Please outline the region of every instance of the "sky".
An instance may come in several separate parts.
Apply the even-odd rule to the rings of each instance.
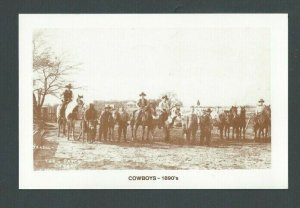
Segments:
[[[234,105],[255,105],[261,97],[270,104],[271,67],[270,60],[270,30],[265,28],[130,28],[92,28],[88,29],[45,29],[48,44],[58,53],[63,51],[68,53],[74,63],[82,63],[81,70],[67,78],[74,81],[75,85],[85,87],[81,90],[73,89],[74,95],[83,94],[86,101],[101,100],[137,100],[141,91],[147,93],[147,98],[155,99],[165,92],[175,92],[184,105],[196,104],[198,99],[202,105],[219,105],[223,106]],[[52,103],[59,102],[59,100],[49,97],[45,102]]]

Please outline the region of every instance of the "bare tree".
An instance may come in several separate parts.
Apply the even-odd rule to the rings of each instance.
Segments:
[[[179,99],[176,93],[172,92],[165,92],[167,93],[163,93],[160,98],[163,97],[165,95],[167,95],[170,108],[171,109],[175,107],[177,105],[182,106],[183,104]],[[160,101],[162,99],[158,100]]]
[[[67,82],[67,76],[75,70],[79,68],[80,64],[73,64],[69,62],[65,54],[56,54],[49,45],[48,45],[43,31],[38,31],[33,34],[33,92],[34,96],[33,97],[35,105],[36,106],[34,112],[39,120],[41,116],[41,110],[47,96],[51,95],[59,98],[61,89],[63,89]]]

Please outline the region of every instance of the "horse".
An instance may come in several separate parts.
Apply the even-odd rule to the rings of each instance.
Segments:
[[[241,107],[241,110],[239,115],[238,116],[239,120],[238,121],[238,138],[242,138],[245,139],[246,123],[246,109],[243,105],[243,107]]]
[[[230,110],[229,117],[229,121],[230,127],[228,128],[232,127],[232,139],[234,139],[234,134],[235,136],[235,138],[238,139],[239,125],[239,117],[237,113],[237,108],[236,106],[232,106]],[[230,129],[229,130],[230,132]]]
[[[65,113],[67,121],[67,137],[68,141],[70,137],[70,133],[72,134],[72,138],[75,140],[79,140],[82,135],[83,137],[83,143],[84,141],[84,137],[86,126],[86,124],[84,118],[84,113],[86,109],[86,105],[85,107],[83,100],[82,102],[82,96],[79,96],[78,94],[78,99],[77,97],[76,102],[72,102],[67,105]],[[74,135],[75,131],[75,127],[78,122],[80,125],[80,130],[79,135],[77,139],[75,139]]]
[[[201,116],[200,117],[199,121],[200,131],[200,145],[203,145],[204,143],[204,139],[207,146],[209,146],[211,141],[211,132],[213,128],[213,126],[212,119],[210,115],[205,115],[205,114]]]
[[[220,134],[220,138],[223,139],[223,133],[225,138],[227,135],[227,139],[229,139],[230,126],[229,115],[225,112],[223,112],[219,114],[219,118],[217,122],[217,124],[216,124],[219,129]]]
[[[270,106],[265,106],[262,112],[255,116],[254,117],[254,127],[253,125],[255,135],[255,139],[256,141],[260,141],[262,135],[263,142],[268,136],[269,129],[271,126],[271,110]],[[258,137],[257,139],[257,135],[258,133]]]
[[[152,138],[153,140],[154,131],[156,124],[155,119],[152,117],[157,115],[154,107],[152,106],[154,105],[148,104],[140,113],[140,117],[138,114],[137,116],[137,111],[134,111],[131,116],[130,123],[132,135],[132,139],[134,140],[138,137],[136,136],[139,126],[142,126],[142,142],[144,139],[145,129],[147,126],[147,142],[149,139],[149,134],[151,131]]]
[[[56,110],[57,120],[58,128],[58,132],[57,136],[60,137],[60,133],[61,129],[63,130],[63,134],[65,137],[66,133],[66,123],[67,123],[65,115],[65,108],[63,104],[62,104],[58,105],[58,106]]]

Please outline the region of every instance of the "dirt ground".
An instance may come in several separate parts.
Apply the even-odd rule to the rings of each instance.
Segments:
[[[162,140],[162,134],[161,130],[156,130],[154,138],[151,142],[134,141],[124,142],[112,141],[108,142],[82,143],[82,141],[76,141],[72,140],[68,141],[66,137],[57,137],[56,126],[51,126],[46,132],[43,142],[43,148],[34,151],[34,166],[35,170],[65,170],[88,169],[151,169],[155,170],[162,169],[262,169],[271,168],[271,143],[254,143],[251,132],[247,132],[245,141],[229,140],[220,140],[215,129],[213,133],[212,143],[210,147],[204,146],[199,146],[199,131],[194,145],[190,145],[182,138],[181,129],[171,129],[171,141],[167,143]],[[128,127],[128,139],[131,133]],[[140,137],[140,131],[138,136]]]

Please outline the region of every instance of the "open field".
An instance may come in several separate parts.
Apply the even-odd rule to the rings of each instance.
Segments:
[[[171,141],[167,143],[163,141],[162,130],[156,129],[153,140],[149,142],[135,141],[124,142],[110,141],[109,142],[97,141],[92,144],[72,140],[68,141],[66,137],[57,137],[56,126],[52,125],[46,132],[43,142],[43,147],[34,153],[34,166],[35,170],[65,170],[88,169],[263,169],[271,167],[271,143],[255,143],[252,138],[252,131],[248,129],[245,141],[229,140],[220,140],[215,128],[213,131],[211,147],[199,146],[199,131],[197,134],[195,145],[191,145],[182,138],[181,129],[177,128],[171,129]],[[130,138],[131,131],[128,127],[128,138]],[[138,136],[140,140],[141,131],[138,131]]]

